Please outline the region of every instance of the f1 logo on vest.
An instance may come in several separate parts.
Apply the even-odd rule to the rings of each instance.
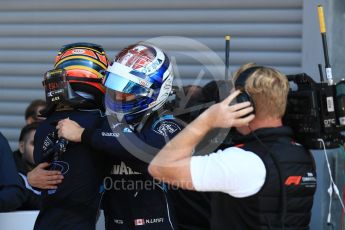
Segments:
[[[290,176],[286,179],[285,184],[285,185],[290,186],[288,185],[293,185],[293,184],[297,186],[300,185],[302,177],[303,176]]]

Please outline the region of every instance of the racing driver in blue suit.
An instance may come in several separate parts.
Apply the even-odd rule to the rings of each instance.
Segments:
[[[69,119],[61,120],[57,126],[59,136],[73,142],[80,142],[96,150],[97,155],[101,151],[107,154],[109,158],[108,162],[111,166],[110,175],[104,179],[105,194],[103,198],[103,205],[106,223],[106,229],[132,230],[154,230],[177,229],[166,185],[153,179],[147,171],[148,164],[156,153],[174,136],[182,129],[182,125],[169,113],[163,110],[163,106],[172,90],[173,75],[172,66],[168,57],[161,49],[149,43],[141,42],[123,49],[115,58],[113,62],[107,69],[104,82],[106,89],[105,103],[107,114],[104,118],[101,128],[84,128],[74,121]]]

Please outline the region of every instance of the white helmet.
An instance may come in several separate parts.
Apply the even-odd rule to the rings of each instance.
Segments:
[[[173,75],[172,66],[168,57],[161,49],[151,44],[143,42],[139,42],[120,51],[112,63],[108,68],[106,72],[104,84],[107,90],[105,98],[105,104],[106,108],[117,115],[121,119],[124,117],[127,122],[131,123],[146,114],[159,109],[166,101],[172,89]],[[115,92],[122,92],[120,93],[135,95],[135,99],[130,101],[118,101],[114,95]]]

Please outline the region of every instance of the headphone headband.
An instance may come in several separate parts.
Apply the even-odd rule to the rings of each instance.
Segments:
[[[262,66],[255,66],[248,68],[240,73],[238,77],[235,82],[235,88],[241,87],[244,88],[246,80],[247,80],[249,76],[257,70],[263,68]]]

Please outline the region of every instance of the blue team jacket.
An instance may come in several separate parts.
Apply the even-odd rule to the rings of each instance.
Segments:
[[[82,143],[87,144],[98,151],[103,151],[109,156],[110,174],[104,180],[104,185],[105,193],[103,203],[107,229],[123,230],[136,229],[147,230],[145,229],[155,230],[176,229],[174,216],[171,203],[167,193],[167,185],[154,180],[149,174],[147,170],[148,164],[156,153],[174,136],[182,129],[182,125],[171,115],[165,115],[161,117],[153,116],[148,119],[143,127],[139,132],[134,128],[126,124],[113,122],[110,116],[104,118],[102,128],[98,129],[85,129],[82,138]]]
[[[46,190],[42,191],[42,207],[35,224],[35,229],[74,229],[91,230],[95,228],[97,213],[100,203],[101,195],[99,191],[104,175],[104,162],[102,158],[103,154],[98,154],[88,146],[80,143],[75,143],[69,142],[66,147],[66,150],[59,158],[52,161],[51,167],[62,172],[64,178],[57,190]],[[48,160],[43,157],[45,152],[53,147],[58,139],[54,133],[57,122],[62,119],[68,118],[75,121],[85,128],[92,128],[100,125],[102,115],[99,110],[75,111],[67,111],[55,112],[40,124],[35,134],[34,141],[34,158],[36,163]]]

